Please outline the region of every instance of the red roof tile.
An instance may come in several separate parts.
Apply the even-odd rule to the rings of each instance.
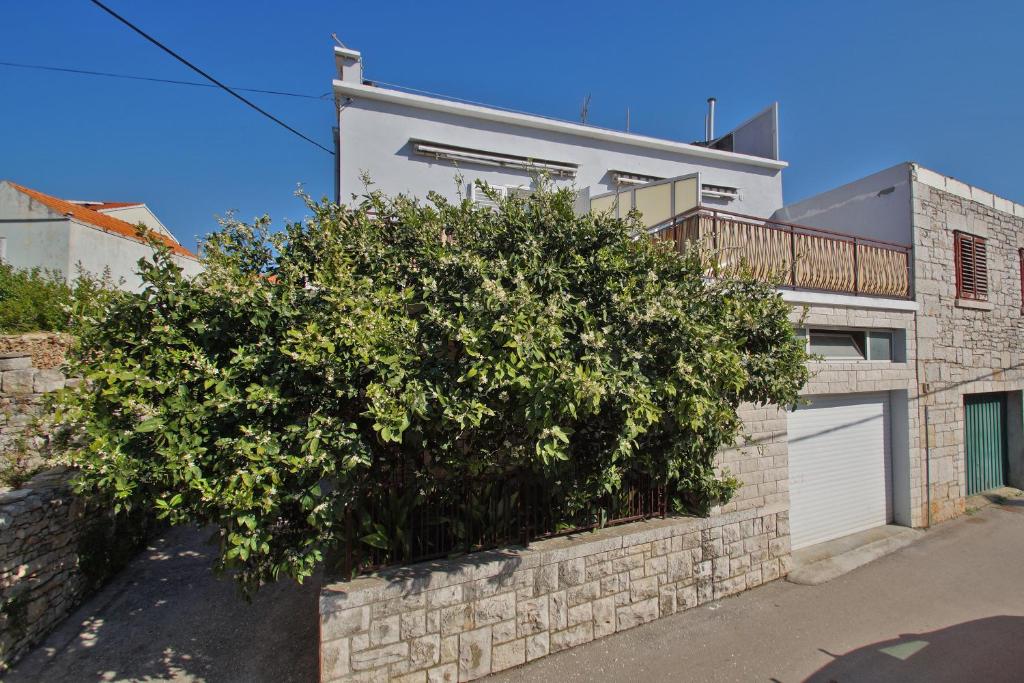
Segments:
[[[123,236],[141,243],[146,243],[146,239],[138,234],[136,226],[124,221],[86,207],[82,205],[63,200],[19,185],[9,181],[10,186],[55,211],[73,218],[99,230]],[[176,254],[194,259],[199,259],[194,253],[164,235],[154,232],[148,234],[157,241],[165,244]],[[104,203],[108,207],[114,203]],[[134,204],[123,204],[128,207]]]

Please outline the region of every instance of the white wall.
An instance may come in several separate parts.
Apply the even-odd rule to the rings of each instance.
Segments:
[[[342,107],[339,117],[339,198],[344,203],[365,192],[359,175],[366,170],[378,189],[388,194],[406,193],[424,199],[430,190],[452,199],[458,195],[454,177],[461,172],[466,181],[462,190],[476,178],[497,185],[527,185],[531,179],[530,172],[465,163],[458,168],[452,163],[415,155],[409,142],[410,138],[494,152],[579,164],[578,177],[556,181],[558,185],[589,189],[591,195],[616,189],[609,171],[616,170],[662,177],[671,177],[701,171],[702,182],[740,188],[740,198],[723,207],[733,211],[767,217],[782,206],[781,170],[730,160],[717,160],[574,135],[447,112],[432,111],[401,103],[355,98]]]
[[[849,234],[905,244],[912,244],[912,212],[910,164],[903,163],[834,189],[786,206],[775,213],[772,219],[832,230]]]
[[[6,237],[6,261],[16,268],[26,269],[37,268],[66,272],[68,265],[68,233],[65,218],[57,215],[44,206],[33,201],[27,196],[4,185],[0,185],[0,237]]]
[[[141,223],[151,230],[162,234],[172,239],[177,243],[177,238],[171,233],[145,204],[124,207],[120,207],[109,209],[105,209],[100,212],[113,217],[119,219],[134,225]]]
[[[68,253],[70,265],[69,279],[77,276],[79,263],[86,272],[95,275],[102,275],[107,267],[115,284],[124,278],[123,288],[134,290],[141,288],[141,280],[137,274],[139,258],[152,258],[153,251],[148,245],[120,235],[105,232],[74,221],[69,221],[69,244]],[[199,263],[194,260],[175,255],[174,260],[183,270],[186,275],[194,275],[201,271]]]

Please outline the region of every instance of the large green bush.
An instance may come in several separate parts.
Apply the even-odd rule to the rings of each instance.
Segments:
[[[68,316],[64,307],[70,303],[72,290],[61,275],[36,269],[28,270],[17,269],[8,264],[0,263],[0,333],[7,334],[40,331],[65,331],[68,326]]]
[[[0,334],[14,334],[40,331],[63,332],[76,332],[83,314],[105,305],[100,301],[111,294],[113,283],[108,273],[97,277],[81,271],[70,284],[61,272],[38,269],[21,269],[0,262]]]
[[[221,567],[234,569],[246,588],[283,574],[300,579],[348,535],[377,548],[394,548],[407,532],[410,510],[424,497],[475,481],[495,481],[529,472],[552,484],[566,517],[620,488],[624,479],[639,474],[665,483],[675,504],[697,509],[732,495],[736,480],[714,468],[715,453],[740,435],[739,403],[793,403],[806,378],[804,350],[794,339],[786,305],[771,287],[745,278],[709,279],[698,255],[681,255],[635,235],[636,225],[606,216],[574,215],[572,193],[543,191],[526,200],[511,198],[494,211],[432,197],[430,205],[373,194],[356,210],[325,202],[308,204],[313,217],[271,236],[266,219],[250,225],[230,220],[205,243],[206,271],[190,282],[165,255],[143,268],[146,290],[116,298],[85,332],[76,363],[89,382],[69,398],[67,419],[83,427],[87,446],[75,456],[82,488],[112,495],[120,505],[154,506],[174,522],[215,523],[222,531]],[[407,483],[400,492],[387,489],[398,471]],[[386,500],[388,513],[366,501]]]

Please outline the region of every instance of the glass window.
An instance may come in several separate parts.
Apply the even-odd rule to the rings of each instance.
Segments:
[[[812,330],[810,332],[810,352],[827,360],[862,360],[866,359],[865,348],[865,333],[861,331],[823,330]]]
[[[868,333],[868,359],[874,361],[891,361],[893,356],[892,351],[892,332],[872,331]]]

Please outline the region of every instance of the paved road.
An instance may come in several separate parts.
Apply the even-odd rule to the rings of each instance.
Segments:
[[[528,681],[804,681],[1024,681],[1024,499],[1015,499],[929,531],[922,541],[829,583],[812,587],[780,582],[568,651],[488,679],[494,683]],[[316,586],[279,585],[262,591],[251,606],[240,600],[230,582],[213,580],[209,572],[209,552],[195,533],[178,529],[158,541],[21,663],[6,681],[156,681],[261,682],[316,680]]]
[[[920,542],[823,585],[811,587],[779,582],[568,651],[492,677],[494,683],[549,681],[781,681],[859,682],[1024,681],[1024,499],[1015,499],[932,529]]]
[[[206,535],[193,529],[176,528],[156,540],[99,593],[90,599],[2,679],[7,683],[76,683],[92,681],[200,681],[237,683],[315,681],[317,674],[317,586],[311,581],[300,587],[288,581],[261,589],[251,604],[243,601],[231,580],[214,578],[210,569],[212,548],[204,543]]]

